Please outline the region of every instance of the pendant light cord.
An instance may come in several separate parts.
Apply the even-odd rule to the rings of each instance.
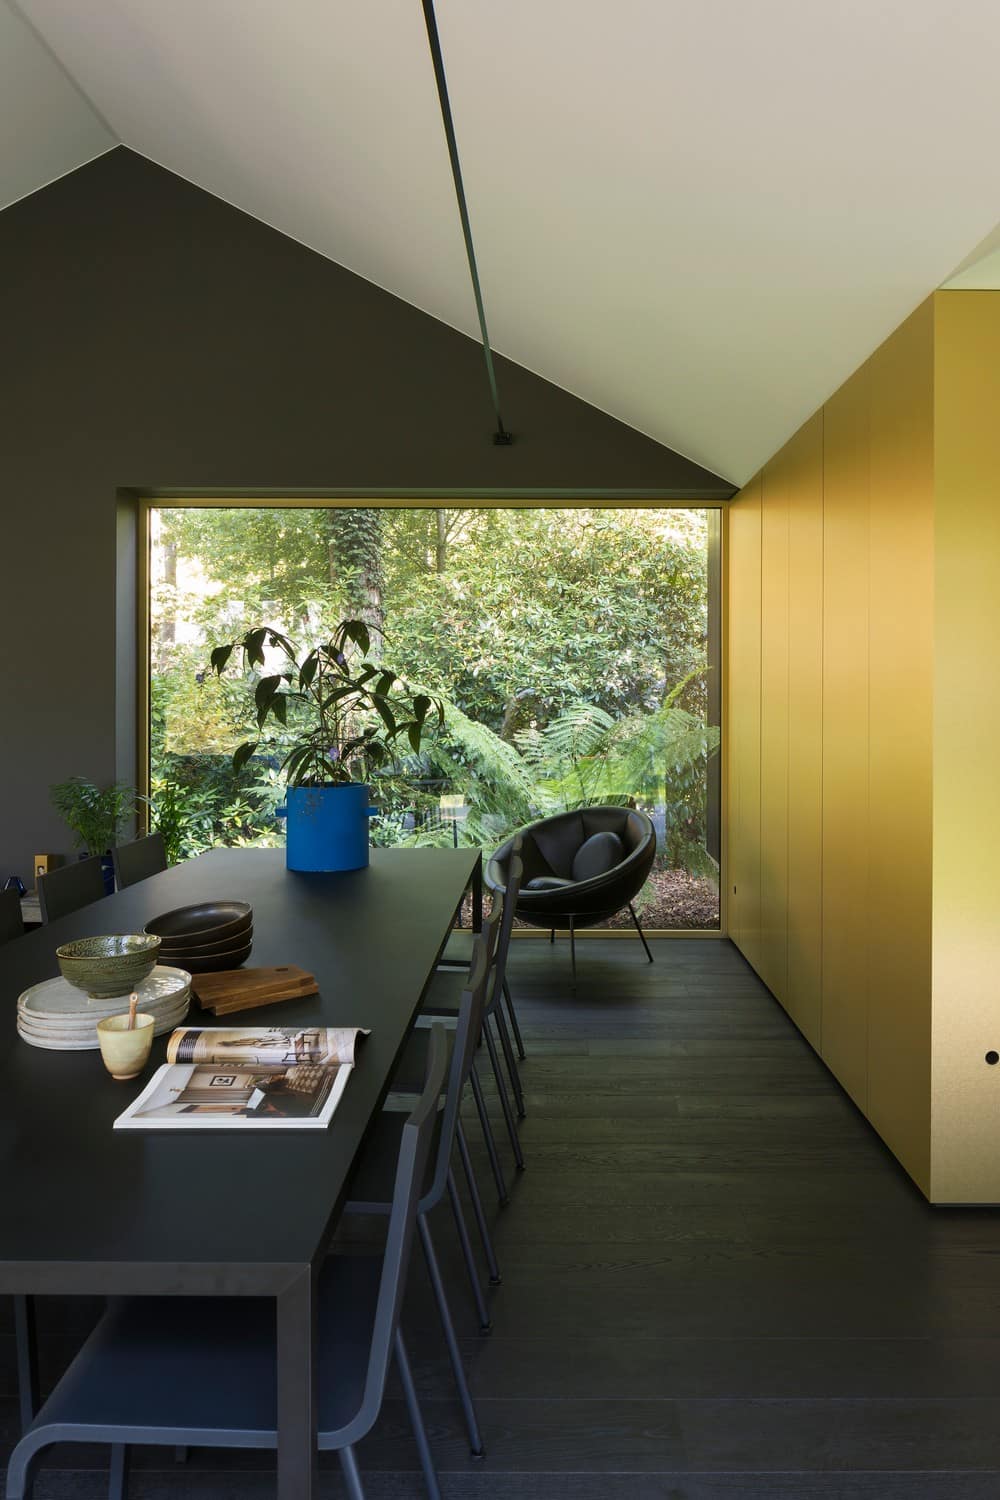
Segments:
[[[452,172],[480,328],[489,385],[497,424],[494,439],[495,445],[510,446],[514,436],[505,428],[500,409],[498,389],[471,229],[463,181],[433,0],[422,0],[423,10]]]

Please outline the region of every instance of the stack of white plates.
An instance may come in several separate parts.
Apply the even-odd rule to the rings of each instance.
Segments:
[[[129,995],[94,1000],[60,976],[32,986],[19,997],[17,1011],[17,1031],[29,1045],[52,1050],[72,1050],[95,1049],[99,1046],[96,1027],[100,1019],[129,1011]],[[155,1016],[154,1036],[170,1031],[186,1017],[190,1002],[191,975],[182,969],[158,965],[135,989],[139,998],[138,1011]]]

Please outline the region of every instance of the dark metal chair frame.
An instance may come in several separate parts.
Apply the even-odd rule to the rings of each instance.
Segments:
[[[434,1164],[423,1186],[417,1212],[417,1226],[466,1423],[473,1457],[482,1457],[485,1451],[475,1406],[469,1387],[429,1222],[429,1213],[445,1196],[449,1198],[476,1301],[481,1331],[488,1332],[492,1325],[481,1290],[451,1162],[457,1142],[478,1225],[488,1243],[488,1231],[460,1118],[461,1099],[474,1065],[474,1050],[482,1028],[488,980],[498,924],[497,915],[491,913],[475,946],[473,962],[463,994],[458,1018],[452,1034],[451,1062],[443,1094],[440,1130]],[[365,1159],[362,1155],[354,1187],[363,1190],[345,1205],[346,1214],[385,1214],[390,1206],[382,1199],[364,1197]],[[405,1090],[406,1074],[416,1061],[418,1066],[428,1031],[422,1027],[420,1034],[410,1040],[401,1064],[399,1079]],[[387,1109],[375,1129],[369,1150],[378,1151],[379,1131],[388,1133],[393,1127]],[[431,1035],[441,1029],[441,1022],[431,1017]]]
[[[515,1118],[490,1023],[495,1023],[514,1097],[518,1119],[525,1118],[524,1097],[514,1048],[503,1007],[507,961],[523,867],[516,847],[507,866],[508,887],[505,895],[493,897],[501,912],[499,934],[488,983],[488,995],[484,1014],[482,1037],[487,1047],[508,1134],[518,1170],[523,1170],[525,1163]],[[424,1016],[452,1018],[458,1013],[455,1004],[446,1002],[445,993],[450,987],[443,974],[433,983],[423,1009]],[[490,1158],[502,1203],[508,1196],[502,1170]],[[441,965],[443,971],[451,970],[451,965]]]
[[[20,902],[20,894],[15,888],[0,890],[0,945],[24,933],[24,926]]]
[[[70,862],[38,877],[37,885],[42,922],[48,923],[82,908],[107,895],[100,856],[91,856],[84,859]]]
[[[467,970],[471,961],[471,939],[473,935],[465,932],[452,933],[438,966],[442,970]],[[504,958],[504,971],[501,983],[501,994],[518,1059],[524,1062],[526,1054],[512,995],[506,973],[506,952]],[[524,1118],[522,1098],[519,1081],[515,1082],[512,1074],[512,1085],[519,1100],[519,1117]],[[521,854],[521,834],[516,834],[513,839],[512,848],[513,853]],[[516,912],[510,917],[512,926]]]
[[[218,1378],[219,1364],[204,1369],[205,1356],[225,1348],[222,1367],[239,1368],[256,1355],[254,1396],[260,1407],[252,1416],[270,1413],[275,1391],[268,1388],[268,1353],[275,1340],[268,1299],[148,1298],[120,1300],[104,1316],[13,1451],[7,1471],[6,1500],[29,1500],[37,1458],[45,1448],[62,1441],[111,1444],[110,1500],[125,1500],[130,1446],[139,1445],[269,1448],[277,1445],[276,1418],[248,1426],[244,1390]],[[349,1416],[318,1434],[318,1449],[338,1451],[349,1500],[365,1500],[354,1445],[372,1428],[381,1410],[390,1359],[394,1355],[431,1500],[440,1500],[440,1491],[399,1321],[423,1178],[448,1064],[445,1029],[437,1028],[429,1041],[427,1083],[402,1129],[384,1253],[376,1285],[370,1280],[372,1320],[353,1326],[354,1307],[341,1309],[351,1333],[342,1335],[339,1304],[326,1308],[336,1359],[329,1359],[325,1374],[347,1386]],[[196,1348],[175,1336],[187,1317],[198,1341]],[[323,1288],[336,1282],[336,1265],[327,1281],[320,1274],[320,1320],[324,1318]],[[320,1418],[324,1410],[323,1363],[321,1354]],[[231,1350],[225,1338],[235,1332]]]
[[[122,890],[168,868],[163,837],[158,831],[111,850],[117,889]]]

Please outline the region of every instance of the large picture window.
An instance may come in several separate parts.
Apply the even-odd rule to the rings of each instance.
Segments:
[[[154,817],[180,858],[215,844],[281,843],[279,754],[257,756],[236,776],[230,757],[252,728],[252,699],[235,665],[220,678],[208,670],[211,649],[257,625],[270,624],[299,643],[314,643],[346,617],[366,620],[378,653],[413,684],[443,699],[446,723],[372,788],[380,810],[371,831],[376,844],[470,843],[493,848],[514,828],[562,808],[602,801],[631,802],[649,812],[659,835],[656,865],[638,903],[644,926],[655,930],[719,928],[719,796],[718,512],[706,509],[497,507],[203,507],[156,506],[150,510],[149,785]],[[607,925],[629,925],[628,913]]]

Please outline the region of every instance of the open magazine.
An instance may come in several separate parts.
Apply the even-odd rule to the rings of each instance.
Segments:
[[[177,1028],[168,1040],[168,1062],[159,1068],[141,1094],[114,1122],[114,1129],[231,1129],[322,1128],[328,1125],[353,1069],[357,1041],[370,1033],[358,1028],[261,1027],[255,1028]]]

